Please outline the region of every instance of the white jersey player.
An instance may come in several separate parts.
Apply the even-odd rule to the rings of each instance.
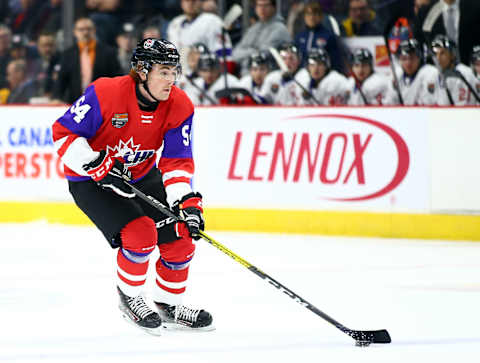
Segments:
[[[471,60],[471,68],[475,76],[479,81],[480,79],[480,45],[478,45],[473,47],[472,51]],[[479,90],[478,88],[477,93],[480,92],[480,88]]]
[[[240,79],[240,87],[246,89],[252,96],[254,100],[258,103],[263,104],[267,103],[266,99],[261,96],[261,88],[270,69],[269,65],[269,61],[268,54],[263,51],[259,51],[261,52],[256,52],[250,55],[248,61],[249,74],[246,75]]]
[[[192,80],[192,82],[187,84],[184,90],[187,94],[194,105],[213,105],[228,102],[224,102],[222,98],[217,95],[218,91],[226,89],[225,76],[221,72],[221,67],[217,57],[212,53],[210,54],[205,54],[200,57],[198,64],[198,69],[199,77]],[[240,88],[240,81],[234,76],[227,73],[226,77],[228,88]]]
[[[346,104],[348,93],[348,82],[346,77],[331,68],[330,58],[326,50],[322,49],[312,48],[308,54],[307,59],[307,67],[297,73],[297,78],[305,90],[297,85],[299,104],[304,105],[316,105],[317,101],[322,105],[341,105]]]
[[[287,66],[288,67],[289,73],[284,74],[281,70],[271,71],[266,77],[261,89],[260,94],[269,104],[288,105],[297,105],[301,102],[298,98],[297,84],[293,79],[294,76],[298,82],[298,73],[300,62],[299,52],[296,46],[291,43],[284,43],[279,48],[279,53]]]
[[[181,0],[181,6],[184,13],[172,19],[167,29],[167,37],[180,51],[182,63],[183,71],[189,74],[191,71],[186,61],[189,48],[196,43],[202,43],[206,45],[210,51],[216,54],[219,58],[223,57],[222,29],[223,25],[221,18],[214,14],[210,13],[201,13],[202,0]],[[232,44],[229,35],[225,33],[225,54],[227,58],[227,64],[232,64],[231,60]]]
[[[454,105],[459,106],[470,105],[474,105],[478,104],[473,92],[480,88],[479,82],[470,68],[464,64],[456,63],[457,57],[457,51],[456,44],[445,36],[439,35],[432,41],[432,48],[436,58],[436,61],[442,73],[439,81],[440,87],[438,105]]]
[[[351,105],[382,105],[387,104],[386,96],[387,96],[389,85],[388,79],[384,76],[374,72],[373,67],[373,57],[370,51],[364,48],[361,48],[354,51],[352,55],[352,70],[355,76],[349,78],[349,92],[350,92],[348,104]]]
[[[433,65],[425,64],[421,46],[416,39],[405,40],[400,43],[396,54],[398,58],[400,65],[396,70],[397,78],[399,84],[399,88],[404,105],[433,105],[437,104],[439,88],[438,82],[439,76],[438,70]],[[397,89],[395,86],[395,80],[392,76],[392,80],[387,97],[387,104],[397,105],[401,104]]]

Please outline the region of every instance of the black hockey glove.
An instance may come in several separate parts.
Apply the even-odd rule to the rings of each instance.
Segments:
[[[204,223],[202,203],[202,197],[200,193],[193,193],[193,192],[184,196],[181,200],[174,203],[173,208],[174,212],[181,217],[186,225],[190,235],[194,240],[200,240],[199,232],[204,230]]]
[[[126,166],[117,159],[113,159],[110,155],[106,154],[106,150],[101,150],[98,158],[89,163],[84,165],[83,168],[88,174],[98,185],[104,189],[108,189],[123,197],[132,198],[135,196],[130,187],[125,184],[124,181],[131,181],[131,173]]]

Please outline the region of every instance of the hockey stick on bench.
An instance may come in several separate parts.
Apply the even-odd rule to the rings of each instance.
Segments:
[[[313,305],[265,273],[212,238],[202,231],[200,231],[200,237],[242,265],[262,279],[266,281],[284,293],[298,303],[322,318],[346,334],[353,338],[358,346],[366,346],[372,343],[390,343],[391,339],[387,330],[362,331],[358,330],[351,330],[321,311]],[[168,207],[151,196],[145,194],[137,188],[129,183],[125,182],[131,187],[136,196],[143,200],[167,216],[172,218],[177,221],[182,220],[172,212]]]

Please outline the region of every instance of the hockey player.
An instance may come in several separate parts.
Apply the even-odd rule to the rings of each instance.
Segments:
[[[292,43],[283,43],[278,50],[280,55],[284,61],[288,68],[289,72],[285,74],[280,70],[276,70],[269,73],[266,77],[261,89],[260,94],[268,103],[280,105],[295,105],[299,104],[299,101],[296,89],[298,87],[293,78],[298,77],[297,73],[300,69],[300,55],[297,47]]]
[[[400,42],[396,54],[400,64],[400,68],[396,69],[398,82],[404,105],[434,105],[437,103],[438,81],[439,73],[435,67],[425,63],[421,46],[416,39],[410,39]],[[400,103],[398,92],[392,79],[387,96],[387,104],[399,105]]]
[[[227,72],[226,77],[227,85],[225,81],[225,76],[221,71],[221,66],[219,61],[215,54],[211,53],[200,56],[198,63],[198,71],[199,77],[193,80],[192,79],[193,84],[188,84],[185,91],[195,105],[211,105],[223,103],[228,103],[224,100],[223,100],[216,96],[216,92],[228,88],[240,88],[239,79]]]
[[[469,87],[469,84],[474,90],[478,88],[478,81],[469,67],[457,61],[457,48],[455,42],[442,35],[438,35],[432,42],[432,47],[441,76],[440,81],[440,87],[438,101],[438,105],[474,105],[477,103]]]
[[[227,67],[229,71],[233,71],[235,63],[231,60],[232,46],[231,40],[228,34],[222,35],[223,22],[217,15],[210,13],[202,12],[202,0],[181,0],[181,7],[184,13],[172,19],[167,29],[167,37],[179,50],[181,55],[183,71],[187,74],[191,73],[187,60],[188,49],[194,44],[200,42],[205,44],[211,52],[215,53],[220,60],[223,60],[224,51],[227,61]],[[223,49],[223,38],[224,36],[225,49]]]
[[[350,92],[348,104],[351,105],[381,105],[385,104],[388,87],[388,82],[387,78],[375,72],[373,66],[373,57],[370,51],[365,48],[359,48],[352,53],[352,71],[355,77],[351,76],[349,79],[349,92]]]
[[[312,48],[307,56],[307,72],[298,74],[300,84],[313,95],[313,97],[323,105],[339,105],[346,104],[348,93],[348,81],[346,77],[331,68],[330,58],[326,50],[322,48]],[[316,105],[309,93],[297,86],[298,98],[301,105]]]
[[[258,51],[260,52],[255,52],[250,55],[248,61],[248,65],[249,73],[240,79],[240,87],[245,89],[249,91],[253,98],[259,103],[264,104],[268,102],[260,95],[260,91],[266,77],[270,69],[269,64],[269,58],[267,53],[263,51]]]
[[[52,125],[54,145],[64,164],[70,192],[76,204],[102,232],[112,248],[118,248],[116,283],[120,301],[119,307],[126,320],[152,334],[159,334],[162,327],[175,329],[212,330],[212,316],[206,311],[182,306],[182,297],[186,288],[189,266],[195,250],[192,238],[199,239],[199,231],[204,229],[202,196],[191,189],[190,180],[194,171],[191,144],[193,105],[184,92],[173,85],[179,74],[179,55],[174,45],[163,39],[148,38],[139,42],[132,56],[132,68],[129,75],[112,78],[101,78],[89,85],[84,94]],[[125,180],[168,205],[184,218],[184,222],[174,222],[135,196]],[[155,265],[156,279],[152,296],[158,312],[151,309],[142,295],[151,253],[158,244],[160,256]],[[155,154],[161,148],[161,155],[157,168]]]
[[[183,90],[184,90],[189,82],[191,85],[191,81],[199,76],[198,73],[198,61],[201,55],[205,54],[209,54],[210,52],[207,46],[203,43],[195,43],[190,48],[188,52],[187,57],[188,68],[191,73],[186,73],[182,71],[182,73],[179,79],[175,84]]]
[[[474,74],[480,81],[480,45],[478,45],[473,47],[472,51],[471,60],[471,68],[474,73]]]

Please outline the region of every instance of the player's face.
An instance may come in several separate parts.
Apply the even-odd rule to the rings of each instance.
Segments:
[[[259,85],[263,84],[263,82],[265,78],[268,73],[268,67],[265,65],[260,65],[256,66],[252,66],[250,69],[250,74],[255,84]]]
[[[200,76],[208,86],[212,84],[218,79],[220,74],[220,70],[216,68],[211,68],[207,69],[202,69],[198,72]]]
[[[200,13],[202,4],[202,0],[181,0],[181,7],[184,13],[189,16],[194,16]]]
[[[447,49],[443,48],[436,48],[435,53],[436,57],[441,68],[443,70],[447,69],[451,67],[453,61],[453,57],[451,53]]]
[[[289,71],[293,73],[294,72],[298,69],[299,64],[299,60],[296,54],[292,52],[288,51],[284,52],[281,52],[281,55],[284,61],[287,66]]]
[[[148,74],[147,83],[148,81],[148,87],[150,91],[156,99],[162,101],[167,100],[170,94],[173,85],[179,76],[177,67],[157,64],[154,64],[151,71]]]
[[[478,60],[474,62],[473,67],[475,69],[473,69],[476,75],[480,75],[480,60]]]
[[[327,69],[326,65],[322,62],[315,62],[313,63],[309,63],[307,67],[308,70],[312,78],[316,81],[320,80],[325,76]]]
[[[272,4],[270,0],[256,0],[255,3],[255,11],[260,21],[265,21],[269,19],[273,16],[275,12],[275,8]]]
[[[195,71],[197,67],[198,61],[200,57],[200,52],[199,52],[195,49],[191,49],[187,57],[187,61],[189,68],[193,71]]]
[[[353,72],[360,82],[364,81],[372,73],[372,69],[370,65],[371,64],[365,63],[355,63],[352,68]]]
[[[405,73],[410,76],[414,74],[418,69],[420,65],[420,60],[418,56],[414,53],[409,53],[411,54],[401,55],[399,58],[400,64]]]

